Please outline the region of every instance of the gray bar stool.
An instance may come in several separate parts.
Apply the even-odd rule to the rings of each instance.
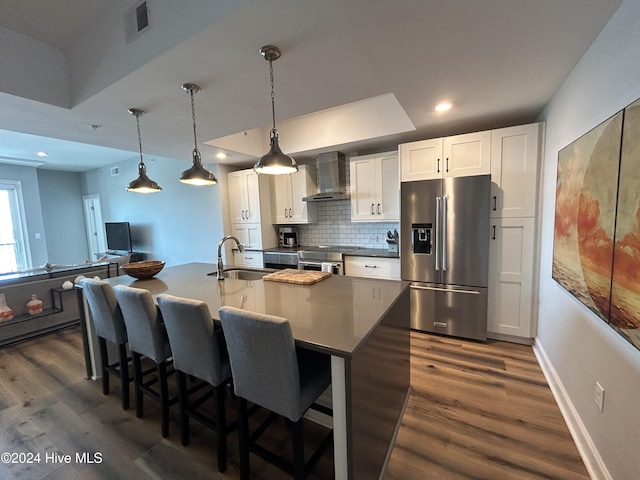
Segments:
[[[165,327],[158,309],[149,291],[117,284],[114,288],[115,295],[121,308],[128,335],[128,344],[133,358],[136,414],[137,418],[143,418],[144,404],[143,394],[148,395],[159,403],[161,411],[161,435],[166,438],[169,434],[170,406],[176,403],[179,397],[169,397],[168,376],[173,373],[170,347]],[[143,371],[141,359],[142,355],[155,362],[155,367]],[[157,384],[157,389],[151,388]]]
[[[122,409],[129,409],[129,383],[132,379],[129,374],[128,357],[126,346],[128,340],[127,333],[121,310],[114,293],[113,289],[109,283],[91,279],[82,279],[81,284],[91,315],[98,339],[101,368],[103,394],[109,394],[109,374],[121,379],[122,401]],[[119,361],[109,364],[106,340],[118,346],[119,354]]]
[[[314,403],[331,382],[330,359],[328,355],[302,349],[296,349],[289,322],[284,318],[260,314],[231,307],[223,306],[219,311],[230,359],[235,393],[239,400],[239,442],[241,479],[249,479],[249,451],[253,452],[295,477],[302,480],[332,442],[331,430],[305,465],[302,415],[312,406],[324,413],[331,413],[330,409],[323,408]],[[292,422],[293,465],[255,442],[277,415],[285,417]],[[246,400],[274,412],[250,436],[249,432]]]
[[[235,426],[226,424],[225,399],[225,386],[231,381],[231,371],[221,330],[214,327],[214,323],[206,303],[199,301],[162,294],[157,297],[158,304],[164,320],[173,354],[174,366],[178,376],[178,390],[180,410],[181,440],[183,445],[189,444],[189,419],[191,418],[216,431],[217,441],[217,462],[219,472],[225,472],[227,464],[227,435]],[[215,421],[198,410],[199,406],[213,394],[210,390],[195,400],[190,398],[200,387],[210,385],[214,387],[216,407],[216,416]],[[186,378],[187,374],[206,382],[199,386],[188,390]]]

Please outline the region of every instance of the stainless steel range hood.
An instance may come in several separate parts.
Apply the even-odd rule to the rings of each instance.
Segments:
[[[316,160],[316,166],[318,177],[318,193],[301,199],[307,202],[312,202],[342,200],[350,198],[346,185],[345,174],[345,154],[335,151],[326,153],[320,154]]]

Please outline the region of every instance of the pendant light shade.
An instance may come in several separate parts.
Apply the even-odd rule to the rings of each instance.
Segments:
[[[260,48],[260,53],[269,63],[271,87],[272,121],[272,128],[270,134],[270,150],[256,162],[253,168],[256,173],[270,174],[272,175],[293,173],[298,171],[298,167],[296,161],[290,156],[282,152],[279,145],[278,133],[276,128],[275,117],[275,103],[274,86],[273,61],[277,60],[281,56],[281,52],[278,47],[271,45],[267,45]]]
[[[192,185],[200,186],[207,185],[213,185],[217,183],[216,177],[202,165],[201,155],[197,147],[195,110],[194,101],[194,94],[200,92],[200,88],[197,84],[188,83],[181,86],[183,90],[190,94],[193,125],[194,143],[194,149],[192,153],[192,157],[193,163],[192,167],[182,172],[180,179],[180,182]]]
[[[140,161],[138,167],[138,178],[130,182],[126,189],[128,191],[139,193],[153,193],[161,191],[163,189],[157,183],[149,178],[146,173],[146,166],[143,160],[140,127],[139,117],[143,115],[145,112],[139,109],[131,108],[127,111],[132,115],[136,117],[137,130],[140,156]]]

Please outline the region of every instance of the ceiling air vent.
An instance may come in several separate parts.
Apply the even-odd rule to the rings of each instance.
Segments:
[[[119,175],[119,167],[112,167],[111,170],[111,176],[115,176]]]
[[[137,38],[141,34],[149,29],[150,27],[148,4],[147,0],[139,2],[130,9],[125,15],[125,26],[126,42],[129,43]]]

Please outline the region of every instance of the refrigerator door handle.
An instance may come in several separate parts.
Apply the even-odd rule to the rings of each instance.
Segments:
[[[435,239],[435,270],[438,271],[440,270],[440,252],[439,248],[440,228],[440,214],[441,206],[440,208],[441,201],[441,197],[437,196],[436,195],[435,229],[435,233],[434,237]]]
[[[437,287],[428,287],[410,284],[410,289],[423,290],[435,291],[450,292],[467,294],[480,295],[480,292],[475,290],[452,289]]]
[[[447,197],[443,195],[442,200],[443,204],[442,213],[442,271],[446,271],[447,267],[447,206]]]

